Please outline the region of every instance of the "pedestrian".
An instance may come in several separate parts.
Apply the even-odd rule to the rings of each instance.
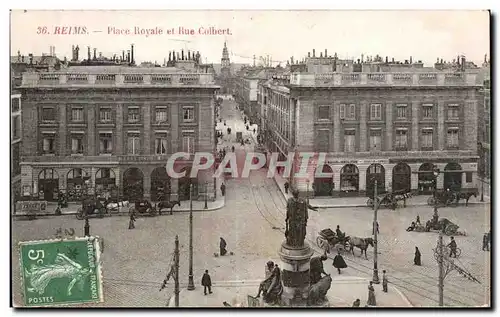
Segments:
[[[224,126],[226,126],[226,120],[224,120]],[[229,128],[228,127],[228,129],[229,129]]]
[[[254,135],[256,133],[256,129],[254,127],[253,131]]]
[[[415,223],[419,225],[421,224],[419,215],[417,215],[416,222]]]
[[[415,247],[415,248],[414,265],[421,266],[421,254],[418,248],[419,247]]]
[[[135,227],[134,223],[136,220],[134,213],[133,211],[130,215],[129,225],[129,229],[135,229]]]
[[[235,148],[233,144],[232,148],[232,152],[235,152]]]
[[[222,183],[220,187],[221,192],[222,196],[225,196],[225,193],[226,187],[224,183]]]
[[[484,251],[486,251],[484,250],[489,251],[489,248],[488,233],[485,233],[483,236],[483,243],[482,250]]]
[[[457,255],[457,245],[455,239],[454,241],[454,237],[451,237],[450,240],[451,240],[448,246],[450,248],[450,252],[449,257],[452,257],[452,254],[456,259]]]
[[[203,275],[201,283],[204,288],[204,295],[207,295],[207,288],[209,292],[209,294],[212,294],[211,288],[212,284],[211,282],[211,278],[208,272],[208,270],[205,270],[205,272]]]
[[[369,282],[368,291],[368,298],[367,305],[370,306],[376,306],[375,289],[374,291],[373,282],[371,281]]]
[[[287,180],[284,185],[285,193],[286,194],[288,194],[289,187],[289,183]]]
[[[220,238],[220,255],[223,256],[228,253],[226,248],[227,244],[225,240],[221,237]]]
[[[359,298],[357,299],[353,302],[352,307],[360,307],[360,300]]]
[[[85,217],[84,231],[84,235],[85,237],[89,237],[90,235],[90,226],[88,217]]]
[[[383,270],[382,284],[383,288],[383,292],[388,292],[388,280],[386,274],[386,270]]]
[[[338,254],[335,257],[332,264],[333,264],[334,267],[337,268],[338,272],[338,274],[341,274],[341,269],[346,268],[347,268],[347,265],[344,260],[340,253],[340,250],[337,250]]]
[[[248,131],[249,130],[249,126],[247,124],[246,126],[246,130]]]
[[[337,225],[336,231],[336,235],[338,239],[343,239],[344,235],[344,234],[341,230],[339,225]]]

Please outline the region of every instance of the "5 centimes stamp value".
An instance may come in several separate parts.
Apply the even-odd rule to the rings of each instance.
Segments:
[[[21,272],[23,283],[24,305],[29,307],[40,306],[52,306],[68,304],[89,303],[98,303],[103,301],[100,259],[100,247],[99,240],[93,237],[68,240],[49,240],[20,242],[20,256]]]

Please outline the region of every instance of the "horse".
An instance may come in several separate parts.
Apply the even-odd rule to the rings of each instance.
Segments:
[[[170,208],[170,215],[174,214],[173,213],[173,209],[176,205],[181,206],[181,205],[180,201],[175,200],[171,201],[161,201],[156,204],[156,208],[161,216],[161,210],[165,208],[167,209]]]
[[[374,247],[374,241],[372,237],[368,238],[350,237],[348,242],[353,255],[354,255],[354,247],[360,248],[361,252],[361,256],[364,252],[365,255],[366,260],[367,258],[367,250],[368,246],[370,246]]]
[[[471,197],[474,196],[474,198],[477,198],[477,194],[475,193],[460,193],[456,195],[456,204],[458,204],[461,199],[465,199],[465,205],[468,206],[468,203]]]

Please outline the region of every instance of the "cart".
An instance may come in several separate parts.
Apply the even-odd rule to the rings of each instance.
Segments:
[[[133,214],[132,213],[150,216],[155,216],[157,215],[157,211],[155,207],[151,204],[151,202],[146,199],[142,199],[135,202],[134,206],[130,207],[129,212],[129,214]]]
[[[92,198],[88,198],[83,200],[82,202],[82,206],[78,208],[76,216],[77,219],[81,220],[85,218],[90,216],[91,217],[96,216],[100,218],[103,218],[105,214],[108,214],[109,212],[106,207],[104,203],[100,200],[94,197]]]
[[[324,229],[320,231],[318,236],[316,242],[319,248],[325,250],[329,253],[330,248],[333,247],[339,250],[343,251],[349,247],[348,242],[348,237],[344,235],[344,237],[339,238],[332,230],[328,228],[329,229]]]
[[[411,197],[412,196],[410,192],[406,191],[395,191],[397,192],[385,193],[377,196],[377,200],[378,206],[384,206],[391,209],[395,210],[398,204],[398,201],[404,200]],[[366,203],[368,207],[373,208],[374,204],[374,202],[373,198],[368,198],[367,203]]]

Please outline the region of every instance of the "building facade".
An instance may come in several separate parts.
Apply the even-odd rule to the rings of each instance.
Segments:
[[[20,156],[20,152],[22,143],[22,127],[21,114],[22,110],[21,103],[21,94],[12,94],[11,97],[11,164],[11,168],[12,186],[14,197],[19,197],[21,188],[20,184],[21,178]]]
[[[172,179],[166,174],[165,164],[172,153],[201,151],[215,153],[214,96],[218,88],[215,84],[211,73],[182,72],[175,68],[154,68],[89,66],[68,68],[63,72],[43,73],[24,73],[21,89],[24,97],[22,117],[23,125],[23,139],[21,170],[22,193],[29,193],[41,199],[56,200],[59,192],[64,192],[70,200],[79,200],[87,190],[100,195],[115,196],[132,201],[145,197],[154,201],[161,199],[180,200],[189,199],[189,187],[193,184],[194,200],[205,191],[213,197],[216,185],[210,171],[200,172],[197,178]],[[185,170],[189,174],[193,156],[186,160],[178,162],[177,171]]]
[[[443,173],[438,176],[438,189],[454,187],[477,188],[478,157],[477,152],[477,123],[480,86],[476,85],[475,74],[461,73],[413,73],[292,73],[289,85],[269,85],[262,87],[264,115],[270,136],[271,150],[280,152],[281,159],[286,159],[288,152],[327,152],[325,165],[318,166],[317,155],[308,166],[309,179],[292,179],[293,184],[302,192],[313,192],[317,196],[344,196],[373,195],[375,180],[378,185],[378,192],[402,190],[418,193],[430,193],[432,189],[432,166],[437,165]],[[314,178],[315,169],[320,169],[325,173],[334,173],[332,178]]]

